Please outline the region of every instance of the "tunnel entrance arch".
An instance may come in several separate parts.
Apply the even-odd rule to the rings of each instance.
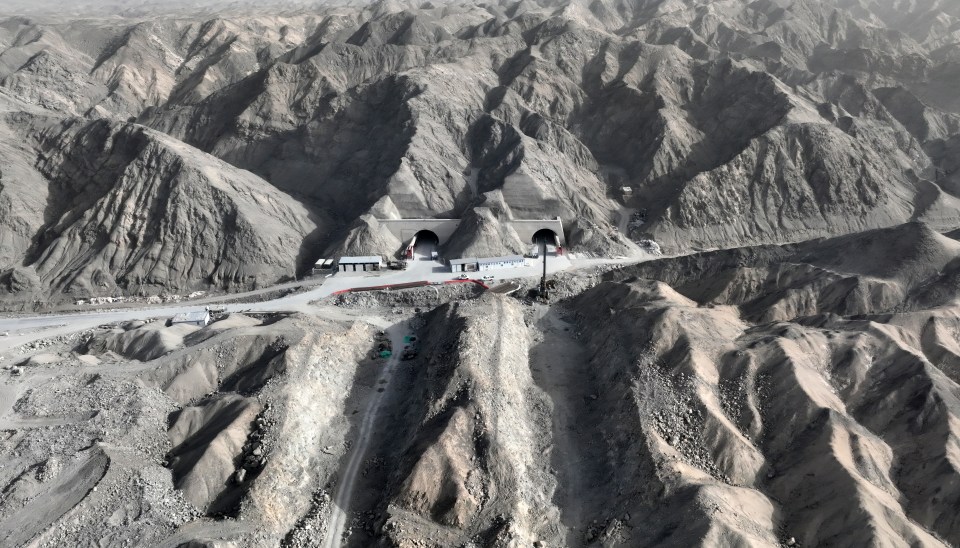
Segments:
[[[563,250],[562,243],[558,235],[554,230],[547,228],[542,228],[533,233],[532,242],[538,246],[539,252],[545,254],[552,248],[553,250],[558,256],[563,254]]]
[[[435,258],[440,244],[440,238],[434,231],[427,229],[419,229],[411,239],[404,254],[407,259],[413,259],[418,255],[428,258]]]
[[[536,231],[533,235],[532,239],[532,243],[538,243],[545,242],[551,245],[557,240],[557,236],[556,232],[551,229],[545,228]]]
[[[435,248],[439,246],[440,240],[438,235],[431,230],[426,229],[422,229],[415,234],[416,242],[416,246],[425,245],[431,245]]]

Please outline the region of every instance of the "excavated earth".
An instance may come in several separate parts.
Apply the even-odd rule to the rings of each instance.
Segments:
[[[527,244],[499,220],[561,216],[573,250],[608,257],[638,253],[637,240],[655,239],[666,255],[642,262],[564,272],[551,277],[549,303],[535,298],[532,278],[508,296],[472,284],[341,295],[305,304],[295,312],[218,314],[209,326],[168,325],[145,309],[142,320],[73,331],[69,324],[0,337],[0,546],[143,546],[201,548],[343,546],[497,548],[707,546],[960,546],[960,188],[958,177],[960,7],[947,1],[531,0],[492,2],[212,2],[204,9],[185,3],[81,2],[58,13],[50,0],[10,1],[0,16],[0,299],[4,308],[99,296],[148,296],[263,287],[298,276],[320,256],[397,251],[402,244],[378,220],[414,216],[464,219],[443,252],[481,255],[523,250]]]
[[[143,320],[45,339],[4,351],[0,427],[0,542],[4,545],[302,546],[487,547],[566,546],[954,546],[960,543],[957,416],[960,412],[960,242],[918,223],[807,243],[703,253],[558,279],[568,297],[546,305],[521,294],[503,296],[475,290],[450,292],[438,306],[433,291],[413,290],[332,298],[315,304],[314,313],[226,316],[203,328]],[[417,352],[400,360],[401,344]],[[395,356],[379,356],[388,340]]]

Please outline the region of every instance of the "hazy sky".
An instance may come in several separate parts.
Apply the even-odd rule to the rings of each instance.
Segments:
[[[100,16],[114,13],[135,14],[144,14],[149,12],[176,11],[211,8],[223,9],[265,6],[297,7],[314,5],[324,3],[328,4],[335,3],[362,3],[357,1],[329,0],[0,0],[0,14],[10,15],[44,13],[58,14],[64,16],[75,15]]]

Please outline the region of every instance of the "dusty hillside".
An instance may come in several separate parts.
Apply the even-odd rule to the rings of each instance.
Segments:
[[[684,295],[704,304],[737,306],[745,317],[755,321],[782,321],[821,314],[856,315],[920,310],[952,305],[957,297],[960,242],[932,231],[928,226],[914,223],[890,229],[875,230],[856,235],[792,245],[748,247],[647,263],[611,273],[607,279],[623,280],[639,277],[656,279],[668,283]]]
[[[51,289],[81,298],[100,293],[111,295],[122,289],[130,293],[155,294],[171,287],[192,288],[263,285],[294,276],[308,254],[320,221],[298,202],[257,177],[143,127],[100,120],[87,123],[47,126],[37,138],[39,148],[48,151],[39,157],[31,178],[15,179],[3,187],[2,194],[11,198],[32,198],[37,175],[49,180],[45,202],[32,205],[41,216],[14,218],[16,233],[33,233],[31,242],[13,240],[24,251],[26,267],[11,261],[6,265],[35,278]]]
[[[46,342],[43,351],[25,361],[23,351],[3,357],[22,363],[26,373],[3,385],[4,468],[1,481],[5,485],[0,510],[0,537],[4,545],[17,546],[32,540],[43,546],[130,543],[172,546],[228,531],[249,536],[250,545],[273,545],[310,505],[310,493],[289,480],[308,468],[314,474],[337,463],[320,450],[346,431],[345,421],[336,419],[371,330],[370,326],[341,324],[304,317],[264,321],[233,315],[206,328],[138,322]],[[248,510],[258,518],[248,526],[223,526]]]
[[[58,12],[46,1],[0,5],[0,237],[0,300],[5,307],[121,293],[146,294],[267,286],[302,273],[319,256],[396,252],[403,245],[379,220],[415,216],[463,219],[443,251],[448,256],[525,252],[530,244],[500,220],[561,216],[570,249],[608,257],[634,254],[638,239],[658,241],[667,256],[610,268],[586,258],[551,279],[552,303],[533,300],[530,277],[509,297],[471,283],[240,305],[208,326],[169,325],[146,310],[8,321],[0,335],[0,546],[331,547],[960,546],[958,458],[960,402],[960,106],[956,94],[960,11],[948,1],[526,0],[495,2],[213,2],[204,8],[121,0]]]
[[[271,282],[321,256],[362,251],[397,252],[395,239],[369,217],[563,218],[572,246],[607,255],[630,253],[612,230],[621,213],[641,212],[629,235],[656,239],[670,252],[798,241],[922,221],[941,231],[960,227],[953,155],[960,117],[952,37],[958,14],[943,2],[764,1],[522,1],[514,3],[257,3],[212,4],[204,8],[124,2],[124,16],[105,18],[92,8],[81,18],[55,13],[43,3],[12,4],[0,22],[0,95],[5,111],[0,207],[13,212],[23,202],[30,212],[2,218],[0,259],[22,294],[81,286],[104,293],[134,274],[173,290],[250,277]],[[280,203],[287,194],[298,205],[284,206],[285,244],[249,255],[242,245],[236,260],[261,265],[254,274],[221,267],[216,258],[165,271],[130,263],[154,253],[144,238],[128,243],[120,259],[94,262],[113,283],[99,284],[87,269],[76,282],[63,280],[58,267],[41,264],[36,242],[48,242],[57,219],[39,218],[40,204],[65,199],[57,177],[73,168],[68,151],[77,128],[92,125],[94,119],[139,123],[178,140],[177,154],[206,165],[213,156],[256,177],[240,177]],[[464,222],[449,252],[511,252],[528,243],[477,222]],[[150,232],[187,232],[190,217],[169,211],[149,219]],[[76,233],[65,231],[57,264],[90,261]],[[123,184],[146,185],[152,174],[132,171],[104,182],[128,200]],[[214,228],[205,247],[232,247],[232,233]],[[102,224],[122,224],[122,206],[103,213]],[[625,184],[636,189],[625,205],[617,190]]]
[[[51,339],[0,354],[9,376],[2,382],[5,468],[0,506],[0,535],[9,543],[37,542],[39,546],[119,542],[131,533],[160,546],[435,546],[937,546],[960,544],[955,459],[960,319],[953,269],[960,259],[960,243],[918,225],[795,245],[759,247],[665,259],[562,283],[592,286],[552,305],[469,291],[447,291],[440,306],[431,290],[336,297],[307,315],[258,318],[233,315],[202,328],[134,322]],[[901,261],[885,260],[895,240]],[[387,343],[396,353],[390,358],[377,357]],[[419,353],[400,360],[405,344]],[[121,529],[99,527],[102,521],[125,524]]]

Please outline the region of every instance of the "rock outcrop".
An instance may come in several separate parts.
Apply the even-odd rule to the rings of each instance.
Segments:
[[[306,246],[319,228],[315,218],[303,205],[261,179],[159,133],[131,124],[117,124],[102,120],[85,123],[72,123],[40,136],[38,169],[46,183],[48,196],[43,208],[42,224],[32,226],[33,239],[22,260],[50,290],[82,296],[125,291],[136,294],[153,294],[173,288],[250,287],[292,278],[314,252]],[[7,187],[1,195],[19,195],[15,189]]]
[[[637,250],[613,230],[613,220],[626,209],[644,210],[644,221],[627,236],[659,240],[668,252],[794,242],[922,221],[942,231],[960,227],[960,195],[950,160],[960,121],[952,37],[958,14],[937,2],[896,2],[896,7],[851,1],[750,2],[523,0],[515,5],[432,4],[386,1],[365,5],[247,5],[191,10],[179,5],[142,9],[152,17],[85,18],[67,23],[44,11],[44,3],[22,9],[39,15],[0,21],[0,91],[12,97],[5,122],[11,141],[0,150],[5,163],[0,209],[17,213],[1,220],[0,268],[33,267],[52,292],[132,290],[141,284],[174,289],[211,285],[248,286],[300,271],[315,257],[348,253],[395,253],[400,245],[374,221],[384,217],[464,217],[452,250],[490,254],[518,251],[509,230],[492,231],[475,221],[490,211],[498,218],[562,218],[571,242],[586,252],[628,254]],[[141,132],[184,157],[208,166],[212,156],[240,170],[215,168],[282,202],[280,246],[266,243],[273,235],[230,237],[224,232],[197,239],[206,248],[237,248],[243,257],[234,264],[224,251],[206,253],[190,267],[132,266],[130,255],[159,261],[159,251],[130,247],[72,266],[83,228],[63,232],[63,253],[49,245],[61,219],[37,218],[37,204],[66,200],[55,178],[73,177],[69,148],[100,145],[71,143],[96,119],[114,128],[131,119],[158,132],[111,129],[92,139]],[[132,169],[98,185],[137,185],[153,174]],[[86,223],[117,224],[120,207],[91,214]],[[180,226],[170,232],[176,246],[191,232]],[[131,200],[138,192],[97,190]],[[633,187],[629,199],[619,196],[622,186]],[[40,133],[40,146],[30,147],[30,136]]]

